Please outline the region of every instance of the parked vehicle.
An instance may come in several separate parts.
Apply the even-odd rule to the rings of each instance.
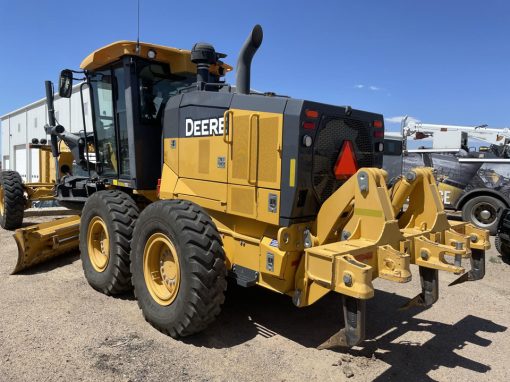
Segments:
[[[495,246],[498,251],[502,256],[505,261],[510,261],[510,209],[504,209],[500,217],[498,227],[497,233],[495,239]]]
[[[402,123],[402,135],[385,133],[384,167],[389,174],[389,178],[394,177],[400,169],[395,164],[398,160],[393,146],[398,137],[402,137],[402,174],[415,167],[425,166],[434,168],[436,178],[443,203],[447,209],[461,211],[463,220],[471,222],[481,228],[488,229],[493,236],[497,233],[498,219],[503,208],[510,207],[510,129],[492,129],[485,126],[463,126],[426,124],[409,121],[405,117]],[[411,148],[410,139],[417,140],[429,139],[427,146],[423,145],[416,148]],[[489,145],[483,147],[480,143]]]

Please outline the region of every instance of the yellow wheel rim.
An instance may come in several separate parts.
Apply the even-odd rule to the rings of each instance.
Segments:
[[[0,215],[3,216],[4,214],[4,189],[1,185],[0,187]]]
[[[98,272],[103,272],[106,268],[108,264],[110,256],[109,237],[105,222],[100,217],[96,216],[91,221],[88,227],[87,237],[88,245],[88,255],[94,269]]]
[[[155,233],[148,240],[144,248],[143,261],[144,278],[149,292],[154,300],[160,305],[167,306],[171,304],[177,296],[180,284],[180,268],[179,261],[175,247],[168,237],[161,233]]]

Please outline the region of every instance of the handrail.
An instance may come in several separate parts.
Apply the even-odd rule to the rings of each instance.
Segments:
[[[257,121],[256,126],[256,135],[257,143],[256,148],[258,152],[258,135],[260,115],[255,113],[250,115],[249,121],[248,142],[248,184],[256,184],[257,180],[257,176],[255,176],[255,180],[252,182],[252,170],[251,172],[252,164],[252,142],[253,128],[253,124],[254,116]],[[258,167],[256,166],[256,172]]]

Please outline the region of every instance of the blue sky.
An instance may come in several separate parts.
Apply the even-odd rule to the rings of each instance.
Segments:
[[[252,88],[333,104],[346,105],[385,114],[389,130],[397,129],[399,116],[409,115],[425,122],[476,125],[486,123],[495,127],[510,126],[510,1],[499,0],[473,1],[467,0],[387,1],[293,1],[289,0],[227,1],[185,1],[141,0],[141,40],[188,49],[197,41],[209,41],[220,51],[228,54],[227,62],[234,65],[237,59],[237,53],[252,26],[258,22],[264,27],[264,42],[253,62]],[[85,2],[0,0],[0,44],[1,48],[0,73],[0,115],[44,97],[43,81],[48,79],[56,80],[61,68],[78,68],[81,61],[91,51],[116,40],[136,38],[136,0],[89,0]],[[234,75],[230,74],[227,79],[234,83]]]

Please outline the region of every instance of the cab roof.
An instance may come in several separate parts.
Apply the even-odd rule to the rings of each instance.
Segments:
[[[136,56],[148,59],[148,52],[152,50],[157,53],[153,61],[169,63],[172,73],[176,74],[181,73],[196,73],[196,65],[191,62],[191,51],[154,44],[139,42],[140,49],[137,54],[137,41],[117,41],[98,49],[87,56],[80,64],[80,68],[92,71],[103,67],[118,60],[123,56],[127,55]],[[223,75],[232,70],[231,66],[224,63],[219,63],[210,67],[210,72],[219,76],[219,67],[223,68]]]

